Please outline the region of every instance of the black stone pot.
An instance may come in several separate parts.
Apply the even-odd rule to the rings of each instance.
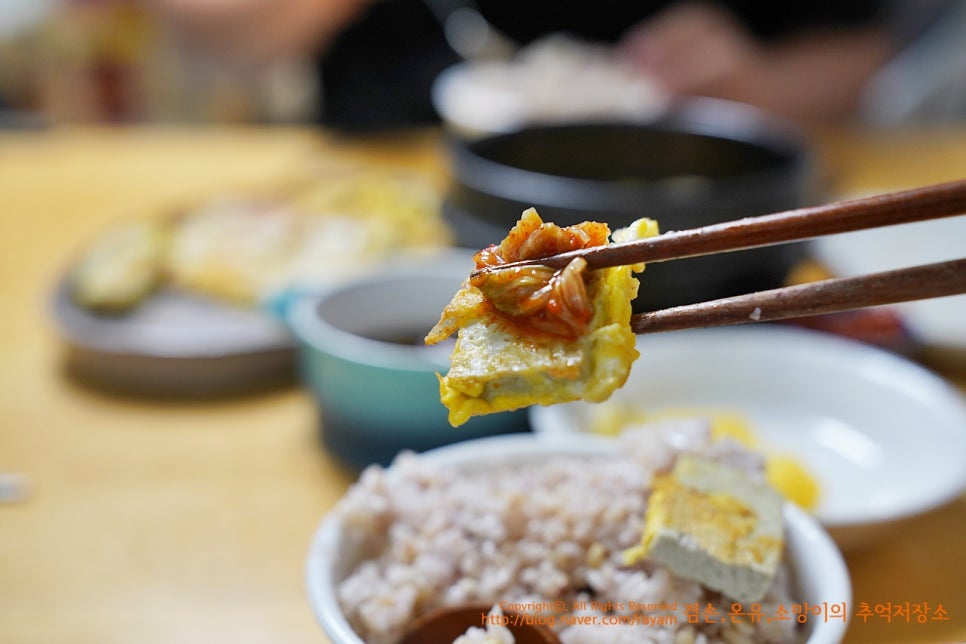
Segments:
[[[786,123],[745,105],[707,99],[683,101],[657,123],[602,123],[537,126],[474,140],[452,140],[450,148],[453,183],[444,204],[444,215],[455,230],[459,245],[477,249],[500,241],[525,208],[535,206],[543,219],[565,226],[587,220],[605,221],[613,230],[645,215],[658,221],[662,231],[679,230],[809,205],[817,200],[812,158],[803,135]],[[791,268],[804,254],[804,244],[794,244],[649,265],[643,276],[636,310],[648,310],[781,286]]]

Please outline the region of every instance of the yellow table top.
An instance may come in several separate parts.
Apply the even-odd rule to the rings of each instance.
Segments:
[[[437,139],[425,133],[378,141],[341,141],[316,133],[293,129],[55,129],[36,133],[0,133],[0,385],[0,471],[22,474],[27,486],[23,501],[0,505],[0,643],[224,642],[326,642],[310,611],[304,590],[303,565],[313,528],[353,479],[317,445],[315,411],[309,396],[295,388],[238,399],[203,402],[166,402],[105,396],[78,386],[60,373],[60,342],[45,313],[50,288],[73,253],[111,220],[212,190],[238,188],[278,179],[304,162],[323,157],[418,168],[442,179],[445,175]],[[966,548],[966,498],[927,515],[868,550],[848,555],[856,602],[942,602],[951,620],[915,623],[851,620],[848,642],[949,642],[966,640]],[[855,132],[825,133],[818,137],[823,164],[840,193],[900,188],[966,176],[966,129],[879,134]]]

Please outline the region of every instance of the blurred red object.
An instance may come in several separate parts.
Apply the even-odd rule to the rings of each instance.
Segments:
[[[891,350],[904,353],[910,349],[913,340],[900,315],[894,309],[886,307],[872,308],[790,320],[789,324],[842,336]]]
[[[793,325],[837,335],[901,353],[910,353],[914,344],[914,339],[899,312],[893,307],[882,306],[832,314],[793,319],[786,322]],[[800,284],[835,277],[825,266],[817,262],[805,261],[793,269],[787,280],[787,284]]]

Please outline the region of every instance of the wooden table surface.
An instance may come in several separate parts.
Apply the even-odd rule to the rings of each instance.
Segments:
[[[313,528],[353,479],[317,445],[315,409],[307,395],[295,387],[238,399],[203,402],[170,402],[107,396],[79,385],[61,374],[61,343],[46,314],[50,289],[69,258],[109,221],[193,196],[272,182],[314,158],[343,158],[388,166],[415,167],[441,180],[446,177],[438,139],[425,133],[375,141],[340,141],[317,133],[292,129],[55,129],[39,133],[0,133],[0,472],[19,473],[26,486],[23,500],[0,505],[0,642],[14,644],[252,642],[318,643],[327,641],[315,622],[304,592],[303,564]],[[852,620],[847,642],[949,642],[966,640],[966,499],[926,515],[870,549],[848,556],[856,601],[943,602],[951,620],[924,624]],[[817,137],[824,169],[841,193],[907,187],[966,176],[966,130],[883,133],[827,132]]]

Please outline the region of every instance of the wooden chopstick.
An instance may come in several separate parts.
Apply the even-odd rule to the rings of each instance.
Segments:
[[[852,310],[866,307],[961,294],[966,293],[966,258],[849,278],[839,278],[764,291],[633,315],[631,319],[631,329],[638,334],[772,321]]]
[[[820,236],[952,216],[966,212],[966,179],[908,190],[748,218],[681,231],[668,232],[651,238],[584,249],[536,259],[518,261],[474,271],[473,275],[528,265],[543,265],[561,269],[577,256],[586,260],[590,269],[650,262],[657,262],[747,249],[809,239]]]

